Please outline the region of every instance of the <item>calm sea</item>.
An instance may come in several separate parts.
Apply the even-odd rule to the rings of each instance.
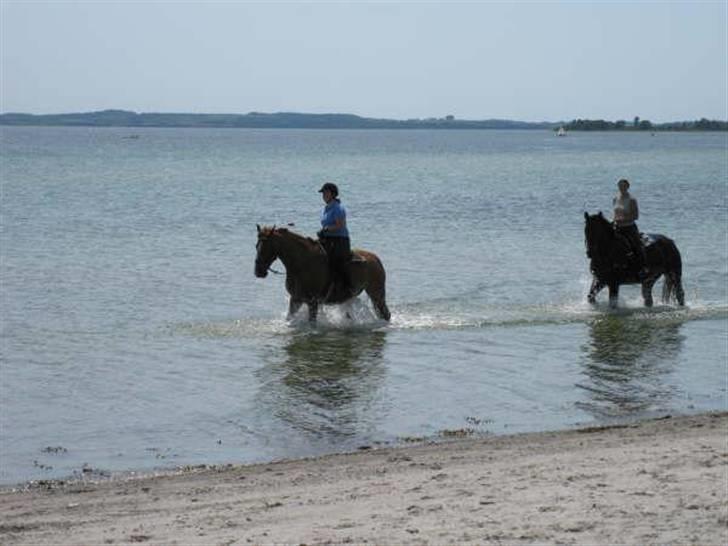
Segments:
[[[726,409],[728,390],[728,134],[572,133],[563,139],[542,131],[368,131],[32,128],[0,128],[1,258],[0,483],[167,468],[191,464],[266,461],[465,434],[500,434],[600,424],[652,416]],[[348,212],[353,245],[378,252],[387,270],[391,324],[376,320],[366,298],[355,304],[351,321],[338,308],[326,308],[317,327],[307,325],[304,311],[291,322],[285,320],[287,305],[283,276],[253,277],[257,224],[296,224],[295,231],[314,235],[322,202],[317,190],[324,179],[338,182]],[[619,310],[609,311],[604,292],[595,308],[584,303],[590,280],[583,238],[583,212],[609,211],[618,178],[629,178],[641,209],[640,229],[672,236],[682,253],[688,306],[643,308],[637,286],[622,288]]]

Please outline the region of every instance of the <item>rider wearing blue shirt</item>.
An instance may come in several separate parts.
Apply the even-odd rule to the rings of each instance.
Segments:
[[[331,199],[322,210],[321,215],[322,237],[349,237],[349,233],[346,224],[346,210],[339,199]]]
[[[339,281],[346,292],[350,291],[351,285],[348,273],[348,264],[351,258],[351,251],[349,233],[346,221],[346,210],[338,198],[338,187],[334,184],[329,182],[324,184],[319,191],[322,195],[323,199],[326,204],[321,213],[321,224],[322,228],[318,233],[319,238],[327,254],[331,271],[334,277],[334,283]]]

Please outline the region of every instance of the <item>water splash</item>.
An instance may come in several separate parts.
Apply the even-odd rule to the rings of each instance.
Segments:
[[[616,309],[611,309],[606,301],[592,305],[582,300],[526,305],[478,305],[464,306],[460,303],[450,304],[444,301],[409,303],[393,305],[391,323],[379,319],[368,304],[358,299],[348,304],[337,306],[321,306],[316,324],[309,323],[305,307],[289,320],[284,312],[270,318],[243,318],[226,321],[178,324],[170,328],[173,333],[201,338],[252,338],[284,336],[298,333],[336,331],[370,331],[385,330],[394,331],[453,330],[481,328],[534,326],[582,323],[589,323],[604,317],[617,317],[633,321],[648,321],[668,323],[728,318],[728,305],[718,303],[690,302],[684,307],[657,305],[651,308],[643,307],[641,299],[622,301]]]

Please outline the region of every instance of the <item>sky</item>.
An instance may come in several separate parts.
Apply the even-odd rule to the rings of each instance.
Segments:
[[[0,111],[42,114],[119,109],[147,112],[235,113],[266,112],[350,113],[370,117],[400,119],[454,116],[460,119],[509,119],[527,121],[555,121],[577,119],[631,120],[636,116],[656,122],[700,119],[728,119],[728,0],[647,1],[417,2],[320,2],[68,1],[0,0]]]

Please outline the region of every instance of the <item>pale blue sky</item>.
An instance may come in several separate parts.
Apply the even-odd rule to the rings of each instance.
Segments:
[[[417,2],[196,2],[18,1],[0,0],[0,111],[40,113],[76,112],[115,108],[149,112],[246,113],[250,111],[336,112],[400,119],[449,115],[467,119],[569,120],[575,118],[632,119],[635,115],[654,121],[728,118],[728,1],[538,2],[421,3]]]

